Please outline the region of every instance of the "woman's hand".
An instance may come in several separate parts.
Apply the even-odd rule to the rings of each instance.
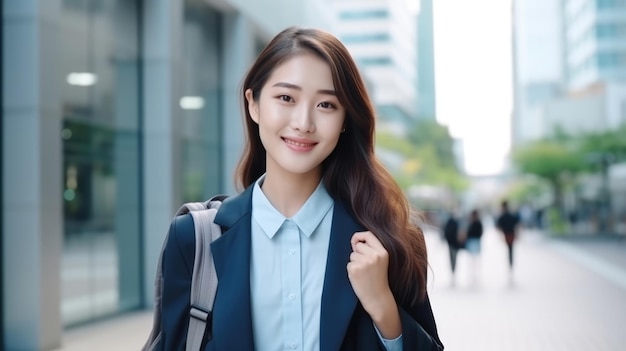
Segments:
[[[350,261],[347,266],[348,276],[353,289],[362,306],[372,319],[383,337],[389,339],[393,339],[399,336],[401,332],[401,328],[397,306],[388,282],[388,271],[389,257],[388,253],[382,244],[371,231],[354,233],[351,240],[352,252],[350,256]]]

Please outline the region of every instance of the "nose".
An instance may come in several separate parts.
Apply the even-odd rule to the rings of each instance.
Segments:
[[[290,124],[291,128],[298,131],[302,133],[311,133],[315,131],[314,118],[314,113],[313,109],[306,104],[302,104],[297,108],[293,109]]]

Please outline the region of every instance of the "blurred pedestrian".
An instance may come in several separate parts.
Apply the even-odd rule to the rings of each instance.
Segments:
[[[307,350],[442,350],[427,292],[427,252],[422,230],[410,222],[411,208],[398,185],[376,157],[374,151],[375,111],[357,66],[344,45],[331,34],[321,30],[292,27],[281,32],[263,49],[245,77],[240,94],[244,105],[245,149],[237,171],[238,184],[244,191],[223,201],[214,221],[223,228],[223,235],[210,245],[219,281],[204,350],[276,350],[288,348]],[[193,230],[178,232],[192,218],[181,216],[174,220],[164,252],[163,293],[163,345],[166,350],[183,350],[189,322],[191,273],[195,243]]]
[[[477,209],[473,209],[470,214],[469,223],[465,233],[465,247],[470,255],[472,256],[472,273],[474,282],[476,282],[478,277],[478,273],[480,268],[480,261],[479,261],[481,250],[481,240],[483,233],[483,227],[479,212]]]
[[[516,239],[518,223],[519,223],[519,217],[510,211],[508,203],[505,199],[501,204],[501,212],[496,221],[496,225],[499,230],[503,235],[508,249],[508,253],[509,269],[511,278],[512,278],[514,258],[513,253],[514,243]]]
[[[451,211],[445,223],[444,228],[444,237],[447,243],[449,254],[449,258],[451,271],[452,275],[451,280],[451,285],[455,285],[455,278],[456,266],[458,251],[463,247],[463,243],[461,242],[459,226],[459,222],[454,212]]]

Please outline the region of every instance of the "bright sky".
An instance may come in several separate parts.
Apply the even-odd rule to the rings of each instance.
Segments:
[[[434,14],[435,66],[438,121],[449,126],[453,136],[463,140],[466,171],[471,175],[487,175],[499,173],[503,169],[505,157],[510,148],[510,121],[512,109],[511,8],[511,0],[434,0]]]

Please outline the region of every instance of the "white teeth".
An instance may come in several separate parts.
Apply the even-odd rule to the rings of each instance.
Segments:
[[[284,138],[285,142],[298,147],[309,147],[313,145],[314,144],[308,144],[297,142],[289,139],[285,139]]]

